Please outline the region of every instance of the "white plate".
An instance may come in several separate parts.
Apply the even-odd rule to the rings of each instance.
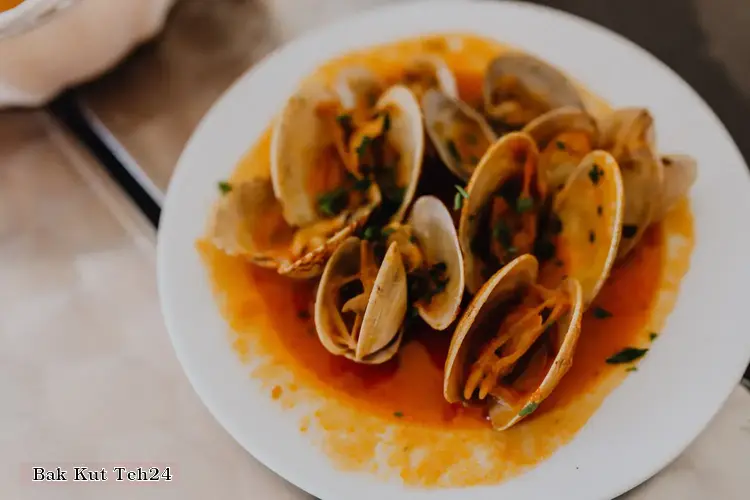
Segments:
[[[750,234],[746,217],[750,214],[750,185],[744,161],[719,119],[689,86],[658,60],[628,41],[596,25],[550,9],[516,3],[424,2],[395,6],[362,14],[312,33],[276,51],[240,79],[209,112],[186,147],[174,174],[162,216],[158,252],[158,277],[163,313],[177,354],[190,382],[216,418],[242,446],[273,470],[301,488],[324,499],[397,499],[470,500],[509,498],[603,499],[615,497],[645,480],[674,459],[708,423],[738,381],[750,357],[750,337],[747,333],[747,285],[750,281]],[[265,128],[300,79],[325,60],[353,49],[430,32],[467,31],[496,38],[537,54],[560,67],[613,104],[647,106],[656,118],[660,151],[685,151],[699,161],[699,178],[692,191],[696,238],[691,269],[682,284],[679,299],[659,340],[638,372],[614,391],[575,439],[552,457],[524,475],[496,486],[457,490],[408,491],[399,483],[383,483],[368,475],[342,473],[334,469],[325,456],[299,433],[297,423],[258,389],[231,349],[193,242],[201,235],[209,209],[217,197],[216,182],[228,176],[243,154]]]

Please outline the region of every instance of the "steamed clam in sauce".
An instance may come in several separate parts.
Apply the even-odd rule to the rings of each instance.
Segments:
[[[573,362],[573,357],[579,334],[583,307],[580,284],[574,279],[565,280],[555,289],[546,288],[537,283],[539,262],[527,253],[506,265],[485,283],[471,302],[456,328],[447,357],[444,384],[444,395],[449,402],[463,402],[467,404],[486,404],[492,426],[499,430],[505,430],[533,412],[559,383]]]
[[[364,471],[383,459],[407,484],[419,486],[464,486],[496,483],[547,457],[574,436],[633,363],[619,364],[617,353],[632,347],[645,349],[663,323],[689,261],[691,244],[666,247],[672,237],[692,242],[690,210],[685,198],[698,175],[695,160],[684,154],[659,152],[650,113],[636,108],[612,110],[549,63],[470,35],[448,35],[409,40],[348,54],[327,63],[303,80],[232,177],[220,185],[221,196],[210,215],[207,236],[199,244],[226,317],[236,335],[233,348],[260,365],[253,373],[285,408],[314,399],[318,410],[299,425],[302,433],[314,424],[325,449],[337,465]]]

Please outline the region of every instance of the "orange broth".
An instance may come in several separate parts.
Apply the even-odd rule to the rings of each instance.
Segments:
[[[396,358],[380,366],[359,365],[328,353],[319,342],[312,319],[315,282],[285,279],[274,272],[258,268],[240,258],[228,256],[203,240],[197,244],[210,275],[225,317],[231,327],[233,346],[239,355],[253,365],[252,375],[262,381],[270,397],[286,407],[310,407],[300,422],[300,432],[316,431],[311,439],[321,445],[339,468],[369,471],[387,477],[396,474],[407,484],[426,486],[463,486],[494,483],[519,473],[548,456],[575,435],[612,389],[626,377],[626,366],[606,364],[605,360],[626,346],[649,346],[651,332],[658,332],[673,305],[680,280],[688,268],[692,244],[692,218],[687,200],[683,202],[661,223],[652,226],[627,262],[615,268],[594,304],[612,313],[608,318],[595,318],[592,307],[585,315],[572,369],[534,415],[501,434],[491,430],[481,411],[447,403],[442,396],[443,367],[452,331],[434,332],[423,324],[408,333]],[[470,104],[481,99],[482,72],[488,61],[506,48],[492,41],[471,36],[460,35],[409,40],[344,56],[323,66],[311,77],[329,81],[339,69],[354,63],[367,65],[392,82],[410,57],[426,51],[439,52],[456,73],[461,97]],[[439,162],[427,160],[417,193],[438,194],[450,208],[456,181]],[[265,133],[237,167],[231,182],[269,174],[270,130]],[[670,249],[665,243],[674,237],[690,243]],[[591,95],[593,108],[606,112],[606,105]],[[482,456],[482,466],[477,466],[476,453]]]

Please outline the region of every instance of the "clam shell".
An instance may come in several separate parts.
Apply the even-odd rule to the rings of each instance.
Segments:
[[[317,173],[319,160],[326,150],[332,146],[333,141],[317,111],[319,105],[326,102],[336,101],[337,97],[329,88],[317,83],[306,83],[288,100],[273,130],[271,148],[271,175],[274,193],[281,204],[285,220],[292,226],[302,227],[313,223],[322,218],[318,210],[317,199],[323,193],[313,192],[309,187],[309,178]]]
[[[404,189],[402,200],[391,221],[401,221],[413,199],[421,173],[424,150],[424,128],[419,105],[413,93],[403,85],[395,85],[388,89],[381,97],[376,106],[377,110],[391,110],[390,127],[386,134],[386,139],[400,154],[395,177],[397,185]]]
[[[404,75],[402,79],[403,84],[412,90],[419,101],[423,94],[430,89],[435,89],[450,97],[458,98],[458,90],[456,80],[453,72],[442,58],[434,54],[423,54],[412,59],[404,68]]]
[[[681,154],[662,155],[662,162],[664,170],[664,179],[658,204],[653,217],[653,222],[662,221],[671,208],[682,198],[687,195],[697,178],[697,163],[695,159],[690,156]]]
[[[463,390],[466,377],[469,350],[473,337],[478,332],[478,327],[490,310],[510,298],[519,290],[536,282],[539,268],[537,260],[532,256],[527,254],[517,258],[494,274],[481,288],[474,297],[459,320],[452,337],[445,363],[444,376],[444,397],[450,403],[455,403],[463,401]]]
[[[639,108],[624,108],[613,111],[601,122],[601,147],[612,154],[620,167],[624,188],[623,236],[618,251],[618,259],[623,259],[638,242],[656,215],[664,183],[664,167],[656,152],[656,143],[653,119],[648,110]]]
[[[546,183],[553,192],[565,184],[569,176],[587,153],[594,149],[599,141],[599,133],[597,124],[594,118],[581,108],[567,106],[551,110],[528,123],[523,130],[534,139],[541,153],[540,162],[540,172],[544,175]],[[570,145],[562,144],[563,148],[559,148],[557,144],[551,144],[552,140],[557,141],[561,134],[583,134],[588,143],[589,147],[581,151],[572,149]]]
[[[474,253],[472,246],[473,241],[480,231],[489,229],[481,227],[481,213],[501,186],[510,178],[523,173],[523,163],[518,160],[516,152],[522,151],[527,155],[531,155],[535,162],[540,154],[532,138],[525,133],[515,132],[506,135],[493,144],[481,160],[465,189],[469,198],[464,201],[459,221],[458,238],[464,257],[466,289],[472,294],[476,293],[483,284],[486,276],[492,275],[497,269],[489,269],[487,263]]]
[[[258,265],[275,269],[289,259],[288,246],[291,241],[293,230],[283,218],[280,204],[275,200],[270,179],[255,178],[250,181],[232,184],[232,190],[223,195],[216,205],[210,218],[207,232],[208,238],[216,247],[230,255],[242,255]]]
[[[597,295],[607,278],[617,255],[620,238],[623,213],[623,184],[618,165],[614,158],[605,151],[597,150],[587,155],[569,178],[563,190],[558,193],[553,204],[553,211],[560,221],[562,227],[557,244],[565,247],[559,255],[565,263],[566,274],[580,283],[584,307],[588,306]]]
[[[333,254],[326,265],[318,287],[315,305],[315,324],[319,339],[326,350],[335,355],[343,356],[359,363],[368,364],[377,364],[385,362],[394,356],[398,350],[403,334],[403,323],[407,308],[407,286],[406,273],[396,245],[392,244],[388,249],[370,287],[365,285],[367,296],[363,297],[366,302],[358,334],[349,331],[343,320],[337,303],[339,286],[343,282],[354,279],[366,279],[361,273],[368,271],[363,268],[361,248],[362,242],[358,238],[352,237],[343,242]]]
[[[422,109],[424,114],[426,130],[442,161],[453,173],[462,179],[467,180],[475,169],[476,164],[496,138],[492,129],[482,116],[462,101],[438,90],[431,90],[426,92],[422,98]],[[474,158],[470,155],[461,155],[460,150],[468,149],[472,151]]]
[[[558,343],[555,347],[557,354],[550,368],[539,387],[522,403],[511,408],[497,401],[491,404],[489,410],[490,421],[495,429],[501,431],[508,429],[535,411],[538,406],[547,398],[558,385],[572,365],[575,351],[580,333],[582,316],[584,309],[582,303],[581,288],[578,282],[572,278],[563,282],[561,286],[570,298],[572,303],[571,309],[559,319],[558,332],[565,332],[557,337]]]
[[[464,272],[463,259],[452,217],[445,205],[434,196],[423,196],[416,200],[410,215],[409,224],[424,255],[425,264],[429,267],[438,263],[445,263],[447,282],[444,290],[432,297],[430,303],[418,302],[415,306],[422,319],[434,330],[444,330],[454,321],[459,312],[464,290]]]
[[[579,91],[564,74],[550,64],[527,54],[517,53],[506,53],[491,61],[486,69],[483,91],[485,114],[503,121],[512,126],[523,126],[535,118],[553,109],[565,106],[585,108]],[[518,86],[524,100],[532,100],[523,108],[523,112],[509,112],[501,106],[509,97],[514,100],[520,96],[497,91],[498,81],[504,78],[513,78]]]

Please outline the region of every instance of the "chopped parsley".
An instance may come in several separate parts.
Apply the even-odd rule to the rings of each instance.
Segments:
[[[622,226],[622,237],[627,238],[631,238],[635,236],[637,232],[638,228],[637,225],[633,225],[627,224]]]
[[[520,214],[528,211],[532,209],[534,205],[533,199],[529,197],[525,197],[521,196],[516,201],[516,212]]]
[[[638,359],[644,356],[648,351],[648,349],[637,348],[631,347],[626,347],[617,353],[613,355],[606,360],[606,363],[611,364],[620,364],[629,363]]]
[[[219,181],[218,184],[219,191],[223,194],[226,194],[232,191],[232,185],[229,183],[225,181]]]
[[[373,141],[373,139],[369,136],[363,136],[362,141],[358,147],[356,149],[356,153],[359,158],[362,158]]]
[[[361,178],[363,179],[358,179],[354,182],[353,187],[354,190],[361,191],[367,191],[370,187],[372,183],[370,179],[366,178]]]
[[[601,307],[596,306],[598,307],[594,307],[592,311],[595,318],[600,319],[604,319],[612,317],[613,315],[611,312]]]
[[[658,333],[654,332],[651,332],[649,336],[651,342],[652,340],[652,342],[658,337]]]
[[[381,234],[380,229],[376,226],[369,226],[364,229],[363,234],[363,239],[370,241],[374,241],[380,238]]]
[[[556,140],[556,145],[557,149],[561,150],[565,150],[566,146],[564,142],[558,140],[557,142]]]
[[[399,411],[395,411],[393,415],[398,418],[402,418],[404,416],[403,412]]]
[[[626,369],[626,372],[633,372],[638,370],[639,369],[635,366],[631,366]]]
[[[454,198],[454,210],[460,210],[463,205],[463,200],[468,199],[468,194],[463,187],[459,185],[455,185],[457,192]]]
[[[333,217],[342,211],[346,206],[348,199],[348,192],[343,188],[337,188],[318,197],[318,208],[321,213],[326,216]]]
[[[522,408],[520,412],[518,414],[519,417],[524,417],[529,415],[535,411],[538,407],[540,405],[536,402],[530,402]]]
[[[496,223],[492,229],[492,233],[493,239],[499,241],[501,245],[505,248],[509,250],[512,246],[512,235],[510,229],[504,221],[501,220]]]
[[[596,240],[596,236],[594,231],[592,229],[589,233],[589,242],[593,244]]]
[[[604,171],[595,163],[592,167],[588,174],[591,181],[594,185],[597,185],[599,181],[604,175]]]

